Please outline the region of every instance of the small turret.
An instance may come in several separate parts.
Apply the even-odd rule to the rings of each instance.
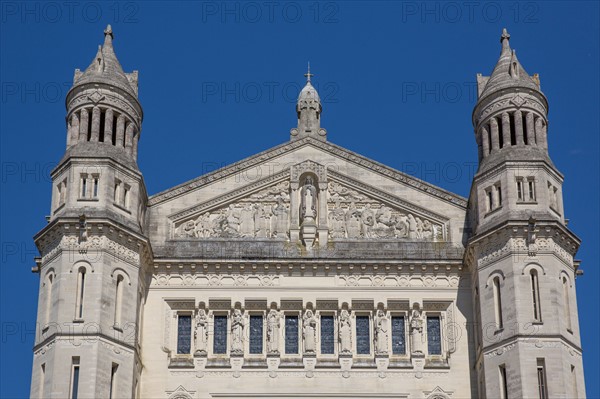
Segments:
[[[306,84],[299,94],[296,108],[298,119],[298,127],[291,130],[291,139],[293,140],[304,137],[309,136],[317,138],[321,140],[326,140],[326,130],[320,127],[320,117],[322,110],[321,100],[316,89],[312,86],[311,79],[314,75],[310,73],[310,64],[308,64],[308,72],[304,75],[307,79]]]
[[[138,99],[138,71],[125,74],[114,52],[113,43],[114,36],[110,24],[104,32],[104,44],[98,47],[97,54],[84,72],[76,68],[73,85],[66,98],[68,128],[67,147],[67,156],[90,155],[104,155],[137,169],[137,149],[143,116],[143,112]]]
[[[478,74],[477,78],[478,90],[478,101],[473,113],[473,123],[479,150],[480,172],[489,169],[501,162],[509,160],[541,160],[551,164],[547,150],[547,124],[548,102],[540,87],[539,75],[530,76],[517,59],[516,52],[509,45],[510,36],[504,28],[500,41],[502,45],[500,57],[492,73],[489,77]]]

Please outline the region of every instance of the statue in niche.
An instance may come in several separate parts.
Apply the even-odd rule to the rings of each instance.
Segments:
[[[416,239],[417,237],[417,222],[415,218],[412,214],[408,214],[407,218],[408,222],[409,231],[408,232],[408,237],[411,239]]]
[[[362,229],[362,236],[365,238],[373,238],[373,227],[375,223],[375,216],[370,204],[367,203],[364,208],[361,215]]]
[[[414,309],[412,313],[410,324],[410,333],[411,353],[416,354],[423,354],[423,320],[419,309]]]
[[[303,327],[304,349],[304,353],[316,353],[316,330],[317,322],[312,310],[308,309],[306,312],[303,319]]]
[[[352,330],[351,324],[350,315],[348,311],[344,309],[341,311],[339,323],[339,332],[340,350],[340,354],[351,354],[352,350],[352,344],[351,340]]]
[[[304,184],[301,191],[301,207],[300,214],[302,219],[302,223],[307,222],[312,222],[316,219],[317,213],[317,191],[311,176],[307,176],[305,180]]]
[[[277,310],[271,309],[267,317],[267,354],[279,354],[279,338],[280,324],[281,316]]]
[[[277,204],[273,210],[273,219],[274,219],[272,224],[273,228],[272,233],[272,237],[286,237],[288,230],[288,211],[283,199],[284,198],[278,197],[277,200]]]
[[[375,350],[376,354],[384,355],[388,353],[388,336],[389,332],[388,323],[388,319],[383,310],[378,310],[375,319],[375,332],[374,336],[375,342]]]
[[[234,354],[243,354],[243,336],[244,322],[242,313],[240,309],[235,309],[232,317],[231,324],[231,338],[232,336],[231,353]]]
[[[330,234],[332,238],[345,238],[346,234],[345,221],[345,213],[340,204],[340,200],[338,198],[335,203],[335,208],[329,213],[328,218],[329,220]]]
[[[255,233],[255,214],[256,210],[254,208],[252,204],[246,204],[240,213],[240,234],[244,237],[254,237]]]
[[[194,339],[195,355],[202,356],[206,356],[207,354],[208,331],[209,327],[209,323],[208,318],[204,309],[199,309],[195,319],[196,327],[194,333]]]
[[[360,237],[361,233],[361,214],[356,207],[355,203],[351,202],[350,206],[346,214],[346,229],[348,238],[356,238]]]

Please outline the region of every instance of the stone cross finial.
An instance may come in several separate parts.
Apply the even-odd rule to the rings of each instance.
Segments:
[[[504,45],[505,43],[508,44],[508,42],[510,39],[510,34],[508,33],[506,28],[503,28],[503,32],[502,33],[500,42]]]
[[[310,71],[310,62],[308,62],[308,70],[306,74],[303,75],[307,78],[307,83],[311,82],[311,77],[315,75],[313,74],[311,74]]]
[[[112,42],[112,41],[114,38],[112,28],[110,24],[109,24],[104,31],[105,37],[105,43],[108,42]]]

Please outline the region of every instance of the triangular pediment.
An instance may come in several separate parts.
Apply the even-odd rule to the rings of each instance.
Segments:
[[[212,172],[149,197],[148,206],[154,206],[164,202],[169,201],[199,189],[219,180],[230,178],[237,175],[241,171],[255,168],[270,159],[284,156],[307,146],[313,147],[317,150],[328,153],[337,158],[346,160],[354,164],[371,170],[381,175],[394,180],[401,184],[435,197],[460,208],[466,209],[467,199],[436,186],[367,158],[330,142],[317,140],[311,137],[307,137],[296,141],[287,142]]]
[[[442,241],[447,240],[447,225],[449,218],[359,180],[348,176],[310,160],[306,160],[269,177],[231,190],[223,194],[169,215],[172,239],[275,239],[290,240],[293,236],[292,231],[302,227],[302,196],[309,195],[318,206],[314,206],[315,226],[332,241],[353,239],[366,240],[380,239]],[[308,174],[314,175],[317,187],[308,195],[304,189],[306,183],[302,178]]]

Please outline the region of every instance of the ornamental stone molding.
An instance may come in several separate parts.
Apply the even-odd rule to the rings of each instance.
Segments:
[[[354,153],[329,142],[324,142],[310,137],[306,137],[295,141],[289,142],[265,151],[254,156],[202,176],[169,190],[151,196],[148,201],[148,206],[152,206],[179,196],[213,182],[230,176],[274,158],[309,144],[315,147],[362,166],[382,175],[451,203],[461,208],[467,208],[467,199],[439,188],[420,180]]]
[[[42,265],[51,261],[62,252],[69,252],[81,254],[85,254],[93,250],[97,251],[102,250],[113,255],[118,259],[122,260],[136,266],[140,266],[140,253],[105,236],[91,236],[85,241],[81,242],[78,236],[71,235],[67,236],[63,236],[56,240],[50,245],[44,248],[46,250],[42,252]]]

